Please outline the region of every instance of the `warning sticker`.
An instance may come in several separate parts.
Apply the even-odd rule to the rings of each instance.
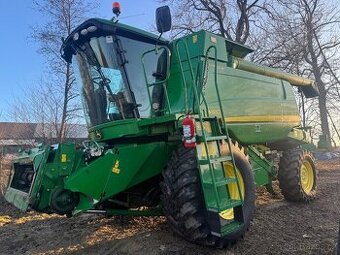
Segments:
[[[106,43],[113,43],[113,37],[111,36],[106,36]]]
[[[116,161],[112,169],[112,172],[116,174],[119,174],[120,172],[120,168],[119,167],[120,163],[119,160],[116,160]]]

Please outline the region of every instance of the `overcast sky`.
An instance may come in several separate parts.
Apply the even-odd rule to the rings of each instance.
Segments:
[[[33,7],[32,0],[13,1],[0,1],[0,25],[1,32],[0,41],[0,89],[0,121],[4,121],[10,105],[13,104],[13,99],[22,94],[23,89],[31,86],[39,82],[44,70],[44,60],[37,52],[38,44],[29,38],[31,33],[30,27],[44,23],[45,18],[34,11]],[[121,0],[122,12],[120,19],[121,22],[147,30],[154,24],[155,9],[160,5],[154,0],[137,1],[133,0]],[[112,1],[106,0],[100,0],[101,5],[94,16],[97,17],[110,19],[112,16]]]

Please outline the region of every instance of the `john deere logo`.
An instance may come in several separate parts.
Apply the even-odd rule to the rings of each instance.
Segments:
[[[120,161],[118,160],[117,159],[112,169],[112,172],[116,174],[119,174],[120,173],[119,164],[120,166]]]

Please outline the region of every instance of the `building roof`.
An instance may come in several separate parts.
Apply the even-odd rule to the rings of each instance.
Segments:
[[[25,139],[34,138],[34,134],[37,126],[39,124],[35,123],[27,123],[7,122],[0,122],[0,139]]]
[[[0,122],[0,140],[24,140],[31,139],[48,138],[50,139],[57,138],[56,125],[48,123],[30,123],[8,122]],[[67,132],[66,138],[77,139],[87,138],[88,133],[87,130],[86,125],[78,124],[67,124],[66,128]]]

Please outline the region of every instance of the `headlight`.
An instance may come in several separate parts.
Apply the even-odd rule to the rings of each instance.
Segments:
[[[79,39],[79,34],[77,33],[75,33],[73,37],[73,40],[76,41]]]

